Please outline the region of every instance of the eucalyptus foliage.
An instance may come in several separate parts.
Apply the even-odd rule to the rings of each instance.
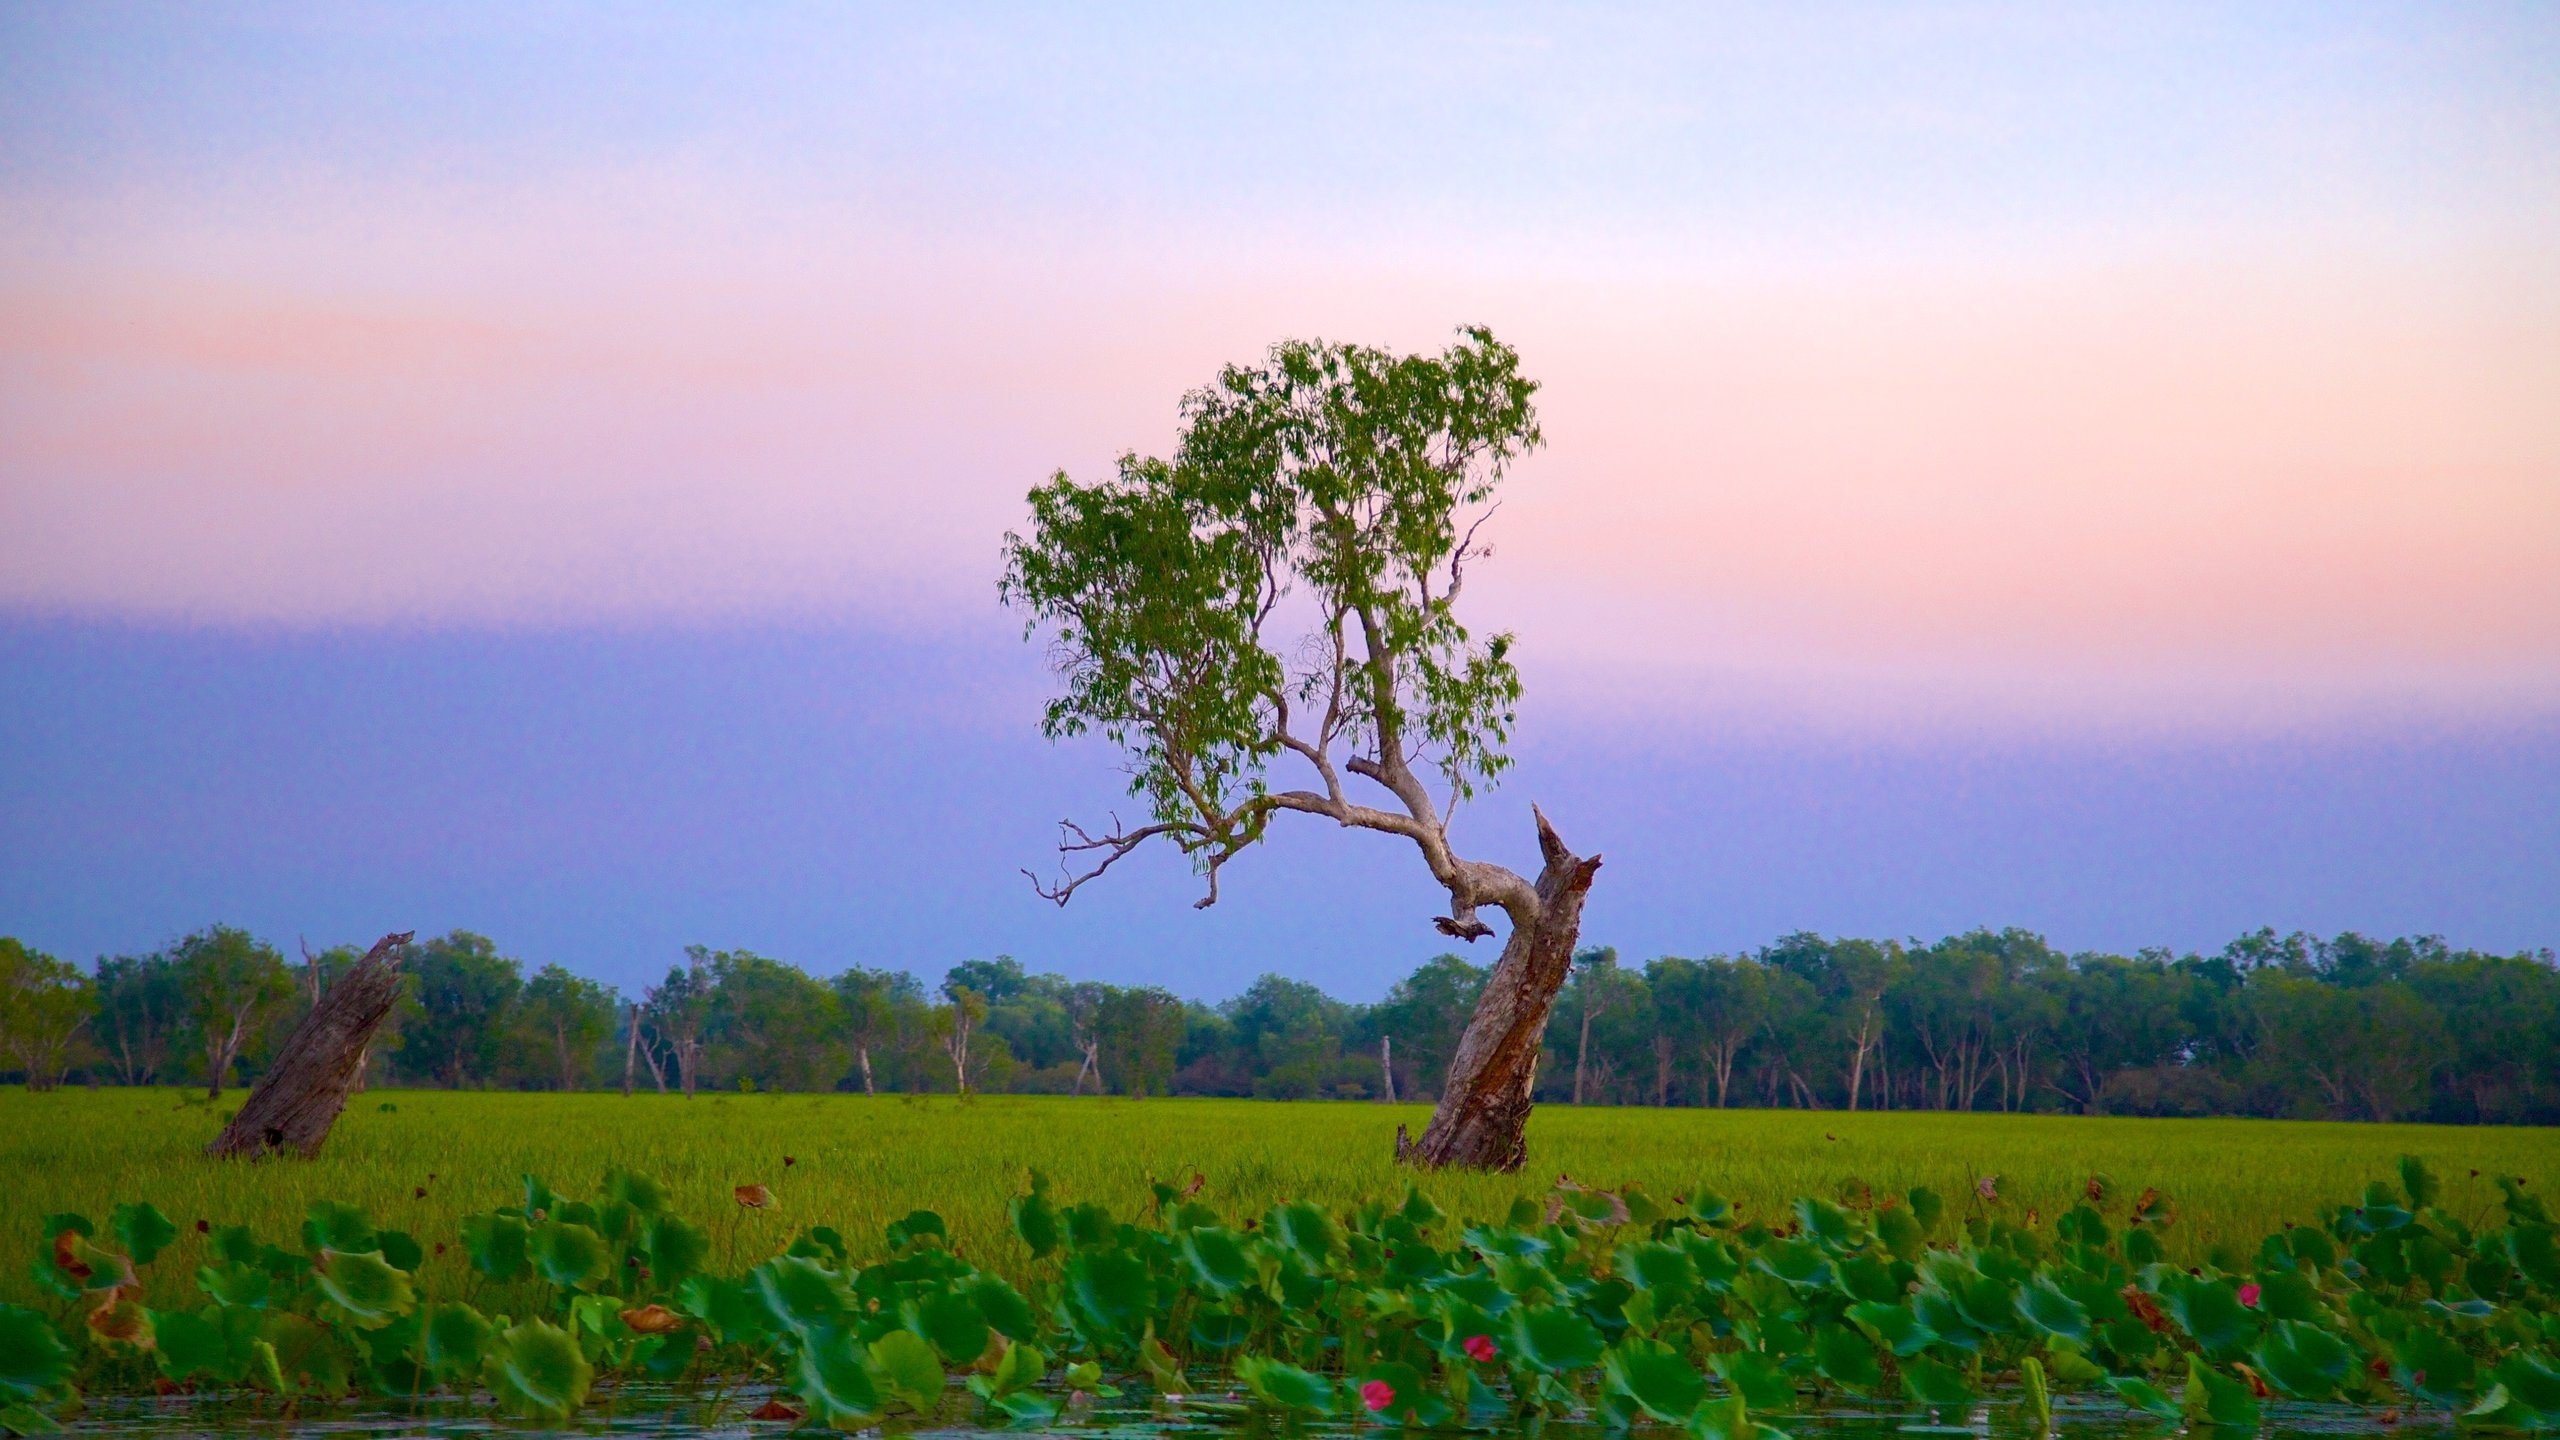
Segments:
[[[1532,394],[1514,352],[1483,329],[1468,329],[1439,356],[1402,356],[1364,346],[1294,341],[1275,346],[1262,366],[1232,366],[1182,402],[1183,436],[1171,459],[1123,455],[1112,477],[1088,484],[1061,472],[1032,492],[1030,532],[1007,535],[1001,597],[1028,613],[1028,632],[1048,631],[1063,691],[1048,704],[1043,725],[1053,739],[1096,732],[1123,748],[1153,824],[1096,838],[1071,827],[1069,850],[1103,851],[1101,865],[1056,887],[1058,899],[1147,837],[1167,836],[1207,875],[1213,903],[1218,866],[1261,838],[1273,813],[1293,809],[1424,840],[1436,874],[1446,868],[1422,832],[1444,830],[1449,810],[1502,773],[1520,685],[1505,634],[1474,638],[1456,614],[1468,562],[1489,553],[1472,536],[1511,463],[1541,443]],[[1267,771],[1286,752],[1305,760],[1321,790],[1273,789]],[[1398,810],[1353,806],[1343,789],[1345,770],[1394,791]],[[1412,770],[1437,771],[1446,799],[1413,804]]]

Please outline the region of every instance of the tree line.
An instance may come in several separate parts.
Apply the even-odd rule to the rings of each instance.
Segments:
[[[2063,953],[2014,928],[1913,943],[1791,935],[1749,954],[1625,963],[1605,947],[1581,951],[1549,1023],[1535,1093],[1544,1103],[2208,1115],[2543,1124],[2560,1122],[2560,973],[2549,950],[2507,956],[2450,948],[2442,939],[2249,934],[2211,955]],[[1454,954],[1428,959],[1373,1005],[1344,1002],[1305,982],[1268,974],[1222,1004],[1027,970],[1010,957],[960,962],[932,986],[909,972],[856,966],[829,977],[750,951],[690,947],[660,982],[631,996],[553,963],[532,968],[468,931],[405,947],[406,994],[366,1059],[365,1084],[454,1088],[1032,1093],[1431,1100],[1488,972]],[[291,1027],[360,952],[344,946],[292,958],[248,932],[216,924],[147,954],[101,957],[87,970],[0,937],[0,1073],[41,1091],[64,1083],[202,1086],[215,1096],[262,1073]]]

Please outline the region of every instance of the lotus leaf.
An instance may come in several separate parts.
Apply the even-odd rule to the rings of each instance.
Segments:
[[[1516,1355],[1529,1366],[1549,1374],[1560,1374],[1588,1367],[1599,1360],[1605,1346],[1597,1329],[1577,1311],[1559,1306],[1522,1306],[1513,1312],[1512,1336]]]
[[[0,1400],[25,1401],[43,1397],[67,1381],[72,1369],[72,1355],[41,1312],[16,1305],[0,1304]]]
[[[1939,1339],[1907,1306],[1864,1301],[1847,1307],[1843,1315],[1877,1343],[1901,1358],[1917,1354]]]
[[[350,1253],[324,1249],[318,1252],[317,1284],[323,1294],[360,1328],[379,1328],[413,1309],[417,1300],[409,1276],[387,1263],[380,1251]]]
[[[109,1226],[136,1265],[149,1265],[164,1248],[178,1237],[179,1231],[175,1224],[153,1204],[144,1202],[117,1205],[110,1215]]]
[[[461,1236],[465,1250],[475,1268],[492,1279],[506,1281],[521,1278],[531,1270],[528,1255],[529,1229],[520,1215],[500,1211],[467,1217],[461,1224]]]
[[[2249,1384],[2237,1377],[2224,1375],[2200,1355],[2190,1354],[2187,1358],[2188,1379],[2181,1406],[2181,1413],[2190,1425],[2254,1429],[2260,1421],[2260,1406]]]
[[[329,1200],[318,1200],[309,1205],[301,1230],[305,1251],[316,1256],[321,1250],[362,1251],[375,1249],[375,1228],[370,1218],[358,1207]]]
[[[2017,1292],[2015,1303],[2017,1314],[2046,1337],[2060,1336],[2075,1341],[2085,1341],[2090,1335],[2091,1318],[2087,1308],[2065,1292],[2049,1277],[2039,1274],[2029,1279]]]
[[[927,1417],[936,1413],[946,1385],[946,1374],[927,1341],[909,1330],[892,1330],[870,1344],[869,1353],[876,1376],[887,1394]]]
[[[1795,1382],[1771,1356],[1755,1351],[1729,1351],[1710,1357],[1710,1366],[1723,1381],[1754,1410],[1782,1410],[1790,1408],[1798,1401]]]
[[[263,1323],[260,1339],[270,1353],[278,1386],[284,1393],[333,1397],[344,1395],[351,1385],[348,1358],[337,1342],[323,1327],[300,1315],[271,1312]]]
[[[507,1412],[530,1418],[560,1421],[583,1405],[593,1380],[593,1370],[573,1335],[544,1321],[534,1320],[514,1326],[488,1340],[481,1376]]]
[[[1337,1403],[1332,1380],[1287,1363],[1261,1356],[1247,1355],[1235,1361],[1235,1373],[1251,1392],[1266,1402],[1289,1410],[1320,1414],[1332,1414]]]
[[[1913,1399],[1923,1404],[1936,1406],[1969,1404],[1978,1397],[1978,1392],[1963,1372],[1943,1363],[1926,1358],[1914,1357],[1901,1363],[1901,1375],[1905,1392]]]
[[[1255,1275],[1239,1233],[1222,1226],[1197,1228],[1184,1231],[1177,1242],[1183,1257],[1200,1284],[1217,1295],[1232,1295],[1254,1281]]]

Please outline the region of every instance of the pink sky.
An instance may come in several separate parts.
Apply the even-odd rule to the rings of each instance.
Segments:
[[[1557,109],[1559,164],[1625,162],[1619,187],[1576,203],[1565,173],[1499,215],[1398,182],[1400,161],[1353,159],[1342,182],[1218,180],[1193,194],[1129,116],[1098,118],[1072,169],[1025,178],[1001,122],[909,76],[975,132],[867,135],[851,189],[807,185],[826,142],[777,164],[736,159],[758,126],[716,118],[681,139],[587,144],[614,87],[561,102],[565,133],[446,139],[398,131],[342,97],[344,131],[302,138],[279,118],[208,158],[146,118],[34,138],[0,217],[0,607],[226,625],[649,625],[771,615],[911,632],[990,626],[996,539],[1047,470],[1097,473],[1119,449],[1166,446],[1179,392],[1286,334],[1433,347],[1459,322],[1491,323],[1542,381],[1549,450],[1520,471],[1496,534],[1484,611],[1600,704],[1773,702],[1835,715],[2121,718],[2191,725],[2388,713],[2537,716],[2560,706],[2560,325],[2550,100],[2448,99],[2480,57],[2450,44],[2437,66],[2357,108],[2354,50],[2305,50],[2340,73],[2185,137],[2114,132],[2035,88],[1967,97],[1904,81],[1810,178],[1784,178],[1776,141],[1735,198],[1702,189],[1635,110],[1523,91],[1520,110]],[[2428,160],[2376,137],[2397,122],[2469,147]],[[1915,133],[1946,174],[1876,176]],[[2177,96],[2166,71],[2122,99],[2124,124]],[[110,149],[114,163],[75,171],[82,144]],[[1705,81],[1648,80],[1685,103]]]

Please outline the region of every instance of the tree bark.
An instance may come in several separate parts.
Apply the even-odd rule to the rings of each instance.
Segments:
[[[628,1035],[626,1053],[626,1061],[621,1090],[623,1097],[628,1098],[634,1093],[636,1077],[640,1033],[639,1006],[635,1003],[628,1007]]]
[[[1433,1116],[1418,1143],[1398,1129],[1397,1158],[1421,1166],[1517,1171],[1526,1160],[1525,1128],[1533,1106],[1532,1088],[1548,1015],[1571,967],[1584,901],[1601,859],[1571,854],[1541,813],[1536,818],[1544,863],[1535,885],[1536,909],[1526,924],[1514,913],[1514,928],[1462,1037]]]
[[[1397,1100],[1392,1063],[1392,1045],[1391,1036],[1382,1034],[1380,1055],[1382,1072],[1383,1103],[1394,1104]]]
[[[397,1002],[401,986],[396,952],[413,937],[404,932],[384,936],[299,1022],[283,1046],[279,1062],[255,1087],[250,1097],[206,1152],[214,1157],[258,1157],[290,1150],[310,1158],[318,1153],[329,1134],[364,1061],[371,1038]]]

